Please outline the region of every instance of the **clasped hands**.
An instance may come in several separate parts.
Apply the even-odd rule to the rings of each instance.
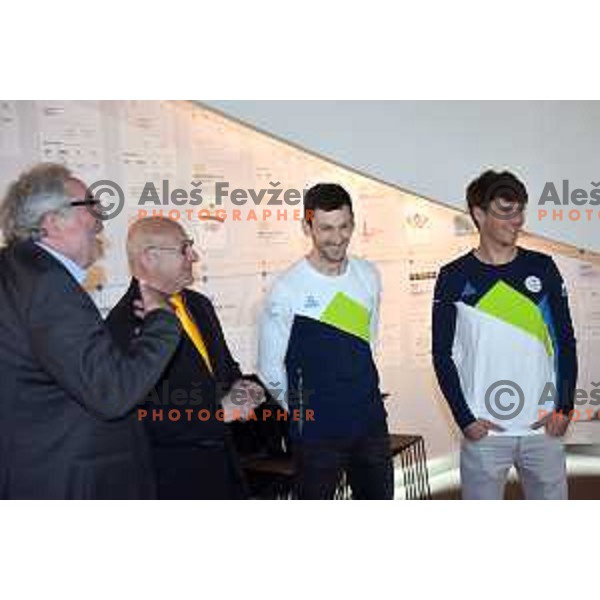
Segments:
[[[221,400],[221,407],[224,412],[224,421],[227,422],[238,420],[246,421],[253,411],[266,401],[265,391],[261,385],[253,381],[245,379],[238,379],[232,386],[229,391]]]

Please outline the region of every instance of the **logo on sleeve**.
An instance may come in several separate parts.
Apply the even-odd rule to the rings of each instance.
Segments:
[[[477,291],[471,283],[467,281],[461,295],[461,298],[465,298],[471,296],[477,295]]]
[[[525,286],[530,292],[535,293],[539,293],[542,289],[542,281],[536,276],[532,275],[525,278]]]

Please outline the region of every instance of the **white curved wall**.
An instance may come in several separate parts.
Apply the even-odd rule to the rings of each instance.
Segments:
[[[251,125],[339,163],[426,197],[448,204],[463,206],[465,184],[485,168],[511,168],[524,179],[530,190],[530,205],[528,227],[532,232],[600,252],[600,207],[584,206],[579,209],[594,209],[594,220],[569,221],[565,210],[562,221],[538,218],[537,203],[546,182],[554,181],[559,191],[563,179],[569,179],[571,189],[580,188],[591,192],[591,182],[600,182],[600,165],[598,159],[598,141],[600,137],[600,102],[571,101],[299,101],[212,101],[205,104]],[[580,212],[582,219],[588,218],[586,213]]]

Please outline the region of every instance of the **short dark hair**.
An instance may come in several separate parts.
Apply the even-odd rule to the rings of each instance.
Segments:
[[[339,209],[347,205],[352,215],[353,214],[352,201],[348,192],[340,184],[324,183],[319,183],[307,190],[304,194],[304,217],[307,222],[311,223],[315,210],[319,209],[327,212]]]
[[[501,198],[510,202],[517,202],[523,207],[527,204],[528,196],[526,188],[523,182],[512,173],[508,171],[497,172],[493,170],[487,170],[469,183],[466,192],[466,197],[469,211],[472,218],[476,225],[478,225],[474,217],[474,208],[478,207],[487,212],[490,205],[496,199]]]

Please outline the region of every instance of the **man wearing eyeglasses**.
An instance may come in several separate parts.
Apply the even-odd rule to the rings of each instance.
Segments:
[[[168,363],[180,339],[180,325],[164,295],[144,282],[140,287],[141,334],[125,353],[117,347],[94,304],[82,286],[87,270],[99,256],[102,224],[88,208],[95,201],[86,195],[86,186],[62,165],[41,164],[22,174],[10,187],[0,207],[0,226],[6,246],[0,253],[0,498],[42,499],[91,498],[140,498],[152,493],[138,463],[135,443],[125,422],[117,425],[112,421],[129,413],[148,393]]]
[[[175,354],[146,403],[137,412],[137,418],[144,424],[150,440],[152,459],[156,471],[158,498],[163,499],[240,499],[246,496],[245,484],[225,422],[238,417],[242,419],[264,400],[264,391],[258,384],[245,380],[227,345],[220,323],[212,304],[206,296],[186,288],[194,282],[193,265],[198,259],[191,240],[177,222],[166,218],[150,217],[135,222],[130,228],[127,243],[127,252],[133,279],[128,291],[111,312],[107,320],[115,338],[126,349],[135,342],[139,320],[136,315],[135,302],[139,295],[138,280],[142,279],[169,296],[185,333]]]

